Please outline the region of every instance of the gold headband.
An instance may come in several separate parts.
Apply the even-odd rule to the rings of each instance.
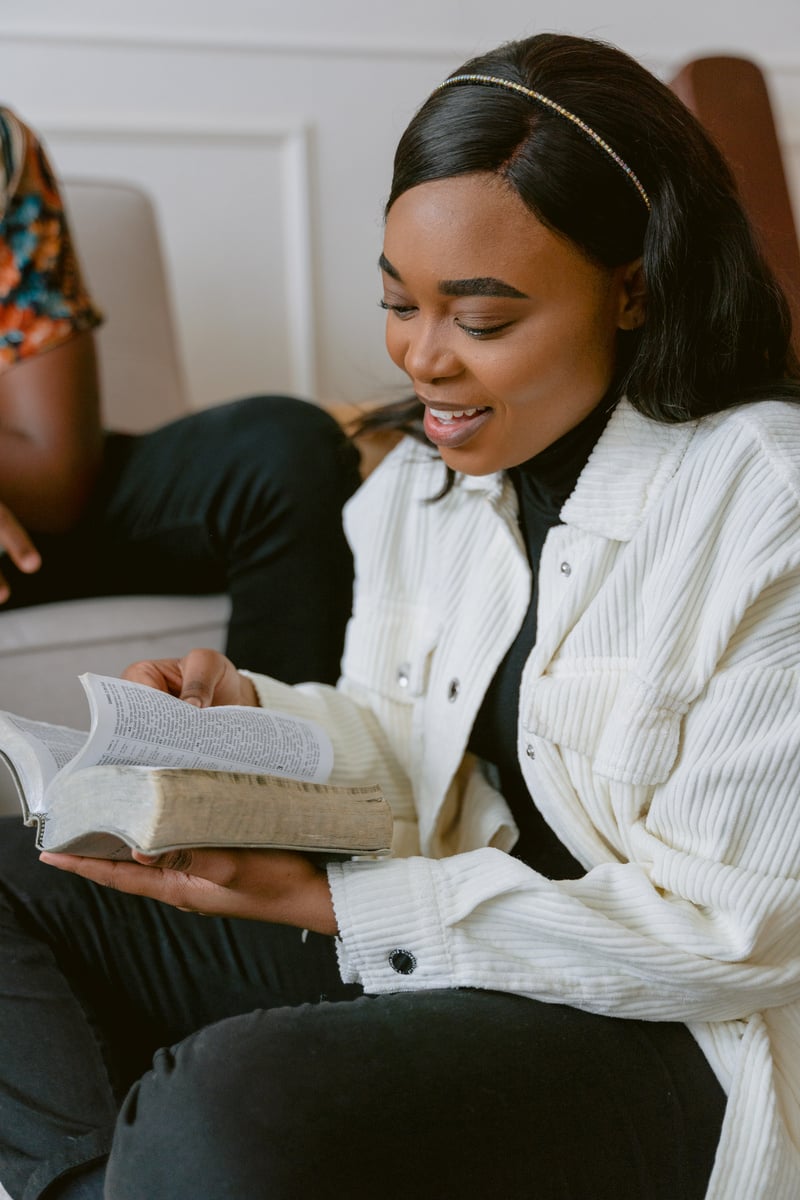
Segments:
[[[559,104],[540,93],[515,82],[500,77],[478,74],[459,74],[450,77],[437,86],[434,92],[455,84],[470,83],[496,85],[521,94],[548,108],[570,121],[606,153],[625,174],[637,190],[649,211],[651,207],[650,200],[642,184],[634,172],[602,137],[579,117]]]

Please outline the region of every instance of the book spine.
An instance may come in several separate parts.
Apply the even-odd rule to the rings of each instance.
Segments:
[[[35,839],[36,848],[40,850],[45,849],[44,841],[46,822],[47,819],[46,814],[30,814],[30,820],[25,823],[34,824],[36,828]]]

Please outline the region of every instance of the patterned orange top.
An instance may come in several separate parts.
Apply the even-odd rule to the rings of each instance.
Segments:
[[[77,262],[58,184],[38,136],[7,108],[0,108],[0,373],[18,361],[60,345],[74,335],[97,326],[102,319],[85,286]]]

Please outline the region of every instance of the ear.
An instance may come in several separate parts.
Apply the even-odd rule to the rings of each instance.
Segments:
[[[618,323],[619,328],[625,330],[632,330],[640,328],[644,323],[646,312],[646,289],[643,268],[643,261],[641,257],[622,268],[620,299],[620,309]]]

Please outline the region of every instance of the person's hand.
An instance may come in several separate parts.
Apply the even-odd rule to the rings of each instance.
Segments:
[[[141,661],[127,666],[121,677],[168,693],[199,707],[234,704],[258,707],[259,701],[251,680],[239,673],[233,663],[218,651],[207,649],[194,649],[183,657]]]
[[[204,849],[171,851],[155,858],[134,851],[135,862],[114,861],[45,852],[40,855],[42,862],[127,893],[152,898],[183,910],[209,916],[238,917],[296,926],[325,934],[337,934],[337,926],[326,872],[309,858],[297,852],[274,850]]]
[[[4,552],[19,570],[25,573],[33,573],[41,567],[41,558],[28,534],[8,506],[0,502],[0,562]],[[10,587],[4,576],[0,572],[0,605],[10,597]]]

